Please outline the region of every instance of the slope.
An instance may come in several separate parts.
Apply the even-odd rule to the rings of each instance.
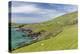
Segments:
[[[23,47],[19,49],[14,50],[13,52],[23,52],[36,51],[40,51],[55,50],[70,49],[74,48],[73,49],[77,48],[77,35],[78,37],[77,32],[78,34],[77,29],[77,12],[73,12],[73,13],[66,14],[62,16],[56,18],[52,20],[45,22],[34,24],[28,24],[24,25],[24,28],[33,28],[34,33],[35,32],[38,32],[42,30],[46,31],[47,32],[43,33],[41,37],[42,37],[39,42],[31,44],[31,45]],[[48,35],[43,35],[46,34]],[[45,39],[46,38],[48,39]]]
[[[77,25],[70,25],[72,26],[68,26],[64,27],[63,33],[62,31],[60,34],[58,34],[54,39],[53,37],[49,39],[38,42],[28,46],[23,47],[12,52],[24,52],[37,51],[45,51],[54,50],[58,50],[71,49],[76,49],[78,45],[77,40],[78,42],[77,38],[78,34],[77,36]]]

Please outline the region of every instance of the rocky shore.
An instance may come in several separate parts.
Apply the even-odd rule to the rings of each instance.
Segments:
[[[32,38],[34,40],[39,40],[40,37],[43,32],[46,32],[44,30],[37,32],[33,32],[33,30],[29,28],[20,28],[16,31],[20,31],[26,33],[26,35],[22,35],[24,36],[22,37],[26,37],[27,34],[27,36]]]

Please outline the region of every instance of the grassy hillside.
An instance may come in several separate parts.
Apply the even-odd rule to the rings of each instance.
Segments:
[[[18,49],[12,52],[23,52],[36,51],[45,51],[54,50],[58,50],[71,49],[76,49],[78,45],[77,40],[78,42],[77,38],[78,34],[77,36],[77,25],[70,25],[72,26],[68,26],[64,27],[63,32],[62,32],[55,37],[56,38],[52,37],[50,39],[41,41],[28,46],[26,46],[22,48]]]
[[[76,34],[78,33],[77,30],[77,12],[73,12],[73,13],[66,14],[62,16],[56,18],[52,20],[45,22],[33,24],[26,24],[18,25],[19,28],[21,26],[25,28],[29,28],[33,29],[33,32],[37,32],[44,31],[46,32],[42,33],[39,40],[41,40],[41,41],[34,43],[28,46],[23,47],[19,49],[14,50],[13,52],[23,52],[36,51],[40,51],[55,50],[60,50],[69,49],[73,49],[77,48],[77,44],[78,46],[77,41],[78,41],[77,38],[78,35]]]

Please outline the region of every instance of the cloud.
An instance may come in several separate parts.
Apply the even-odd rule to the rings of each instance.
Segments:
[[[48,8],[47,6],[46,8],[44,4],[43,3],[44,8],[40,8],[42,7],[38,4],[34,3],[35,4],[28,4],[27,2],[25,6],[22,2],[22,6],[19,2],[20,5],[18,6],[12,6],[12,13],[34,13],[35,15],[35,13],[39,14],[43,14],[51,12],[54,12],[55,13],[59,11],[55,9],[50,9],[52,8],[48,9]],[[15,3],[11,4],[14,5],[14,4]],[[46,5],[47,5],[47,4],[46,3]]]
[[[12,22],[21,23],[36,23],[43,22],[49,20],[49,18],[39,18],[27,17],[22,18],[24,17],[18,17],[16,18],[12,18],[11,20]]]
[[[45,3],[47,4],[43,3],[32,3],[22,2],[18,3],[20,2],[14,2],[12,5],[12,13],[11,11],[12,15],[12,21],[16,21],[18,23],[32,23],[45,21],[50,20],[56,17],[64,14],[69,12],[73,12],[77,10],[77,7],[73,5],[68,5],[60,4],[62,5],[58,4],[49,4]]]
[[[38,11],[39,9],[34,6],[36,5],[21,5],[23,6],[16,7],[12,7],[12,13],[30,13]]]
[[[78,8],[77,5],[65,4],[49,4],[52,8],[53,9],[64,12],[72,12],[77,11]]]

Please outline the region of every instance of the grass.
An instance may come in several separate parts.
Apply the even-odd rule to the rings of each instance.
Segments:
[[[64,27],[63,32],[62,32],[54,38],[54,37],[49,38],[51,39],[41,41],[28,46],[23,47],[12,52],[26,52],[39,51],[44,51],[55,50],[59,50],[72,49],[76,49],[78,45],[77,41],[78,43],[77,36],[78,36],[77,31],[77,25],[70,25],[72,26],[68,26]],[[42,46],[42,44],[43,44],[43,45]]]
[[[46,32],[42,34],[41,38],[42,36],[42,38],[45,37],[43,38],[50,37],[47,39],[45,39],[41,41],[31,44],[31,45],[20,48],[13,51],[11,52],[25,52],[40,51],[44,51],[59,50],[72,49],[76,49],[78,46],[78,36],[77,32],[78,34],[77,27],[77,12],[73,12],[73,13],[66,14],[62,16],[56,18],[52,20],[45,22],[34,24],[26,24],[22,27],[26,28],[30,28],[33,29],[34,32],[38,32],[42,30],[45,30]],[[49,35],[43,35],[45,34],[51,34]],[[61,31],[60,33],[58,32]],[[16,25],[17,27],[17,24]],[[58,35],[55,35],[56,34]]]

